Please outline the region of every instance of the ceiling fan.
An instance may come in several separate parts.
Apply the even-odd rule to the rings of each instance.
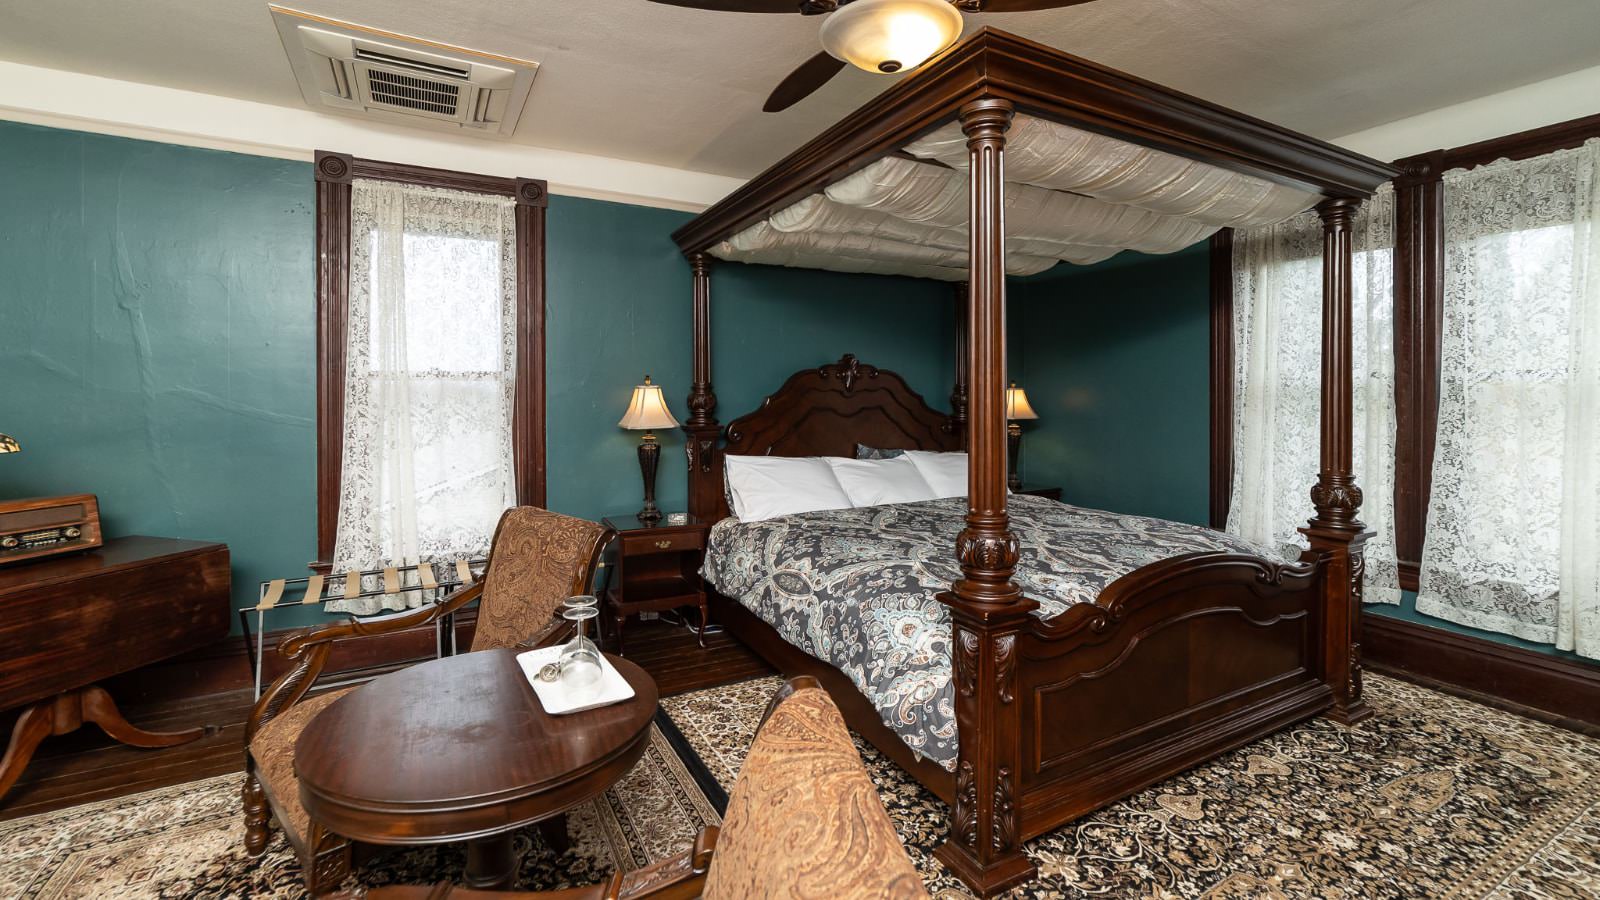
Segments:
[[[889,74],[913,70],[955,42],[962,32],[962,13],[1001,13],[1046,10],[1083,4],[1092,0],[651,0],[655,3],[714,11],[761,13],[792,13],[827,16],[819,34],[824,51],[808,59],[787,76],[770,95],[763,108],[767,113],[781,111],[816,91],[849,63],[869,72]]]

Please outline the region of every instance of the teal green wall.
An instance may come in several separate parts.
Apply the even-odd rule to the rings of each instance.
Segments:
[[[1024,387],[1040,419],[1025,424],[1020,467],[1027,485],[1063,487],[1063,500],[1080,505],[1204,524],[1209,514],[1209,258],[1205,245],[1160,257],[1126,253],[1093,267],[1059,266],[1042,275],[1016,280],[1011,284],[1011,377]]]
[[[309,164],[0,122],[0,371],[7,373],[0,430],[21,440],[25,452],[0,459],[0,498],[94,491],[110,535],[141,533],[224,541],[233,550],[235,603],[253,603],[259,580],[301,573],[315,554],[313,178]],[[681,418],[689,386],[690,275],[669,236],[688,214],[560,196],[551,200],[547,247],[549,505],[587,518],[638,510],[637,435],[615,427],[634,384],[649,371]],[[714,274],[715,375],[723,420],[751,409],[791,371],[852,353],[899,371],[938,405],[950,387],[949,286],[902,279],[726,265]],[[666,509],[684,507],[683,439],[666,433],[659,493]]]
[[[550,507],[589,518],[637,512],[642,499],[636,452],[640,435],[615,427],[635,386],[647,372],[662,386],[674,414],[683,419],[690,385],[691,278],[688,266],[670,239],[670,232],[691,218],[690,214],[612,203],[557,197],[551,200],[547,246]],[[833,361],[846,351],[901,374],[933,404],[942,408],[954,377],[951,290],[948,285],[905,278],[846,274],[726,263],[712,267],[713,379],[719,402],[717,416],[724,423],[753,409],[793,371]],[[658,434],[663,447],[656,494],[664,511],[683,510],[686,496],[683,435],[674,432]]]
[[[0,498],[95,492],[108,535],[147,534],[224,541],[233,549],[235,597],[245,603],[259,580],[298,572],[314,557],[314,339],[312,269],[314,199],[311,165],[0,122],[0,367],[7,379],[0,407],[0,430],[19,439],[24,452],[0,458]]]

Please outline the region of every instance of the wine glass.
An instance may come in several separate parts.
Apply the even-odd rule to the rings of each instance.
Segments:
[[[601,657],[599,649],[585,634],[585,622],[598,616],[597,598],[591,595],[580,595],[569,598],[563,605],[562,615],[566,619],[574,622],[575,629],[574,638],[562,647],[558,657],[559,678],[567,690],[580,697],[598,692],[602,677]]]

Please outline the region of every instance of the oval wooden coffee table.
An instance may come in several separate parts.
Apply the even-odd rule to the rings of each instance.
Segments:
[[[608,655],[609,662],[632,684],[636,697],[622,703],[557,717],[546,714],[510,650],[498,649],[432,660],[376,679],[334,702],[305,728],[294,748],[301,802],[309,815],[327,829],[354,841],[382,845],[418,845],[468,841],[467,884],[476,888],[505,889],[515,882],[519,862],[512,849],[512,831],[558,815],[604,791],[629,771],[643,754],[658,701],[657,685],[637,664]]]

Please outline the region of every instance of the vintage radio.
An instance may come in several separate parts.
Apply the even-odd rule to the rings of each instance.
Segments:
[[[97,502],[93,493],[59,497],[16,500],[0,500],[0,565],[55,554],[85,550],[100,546],[102,542]]]

